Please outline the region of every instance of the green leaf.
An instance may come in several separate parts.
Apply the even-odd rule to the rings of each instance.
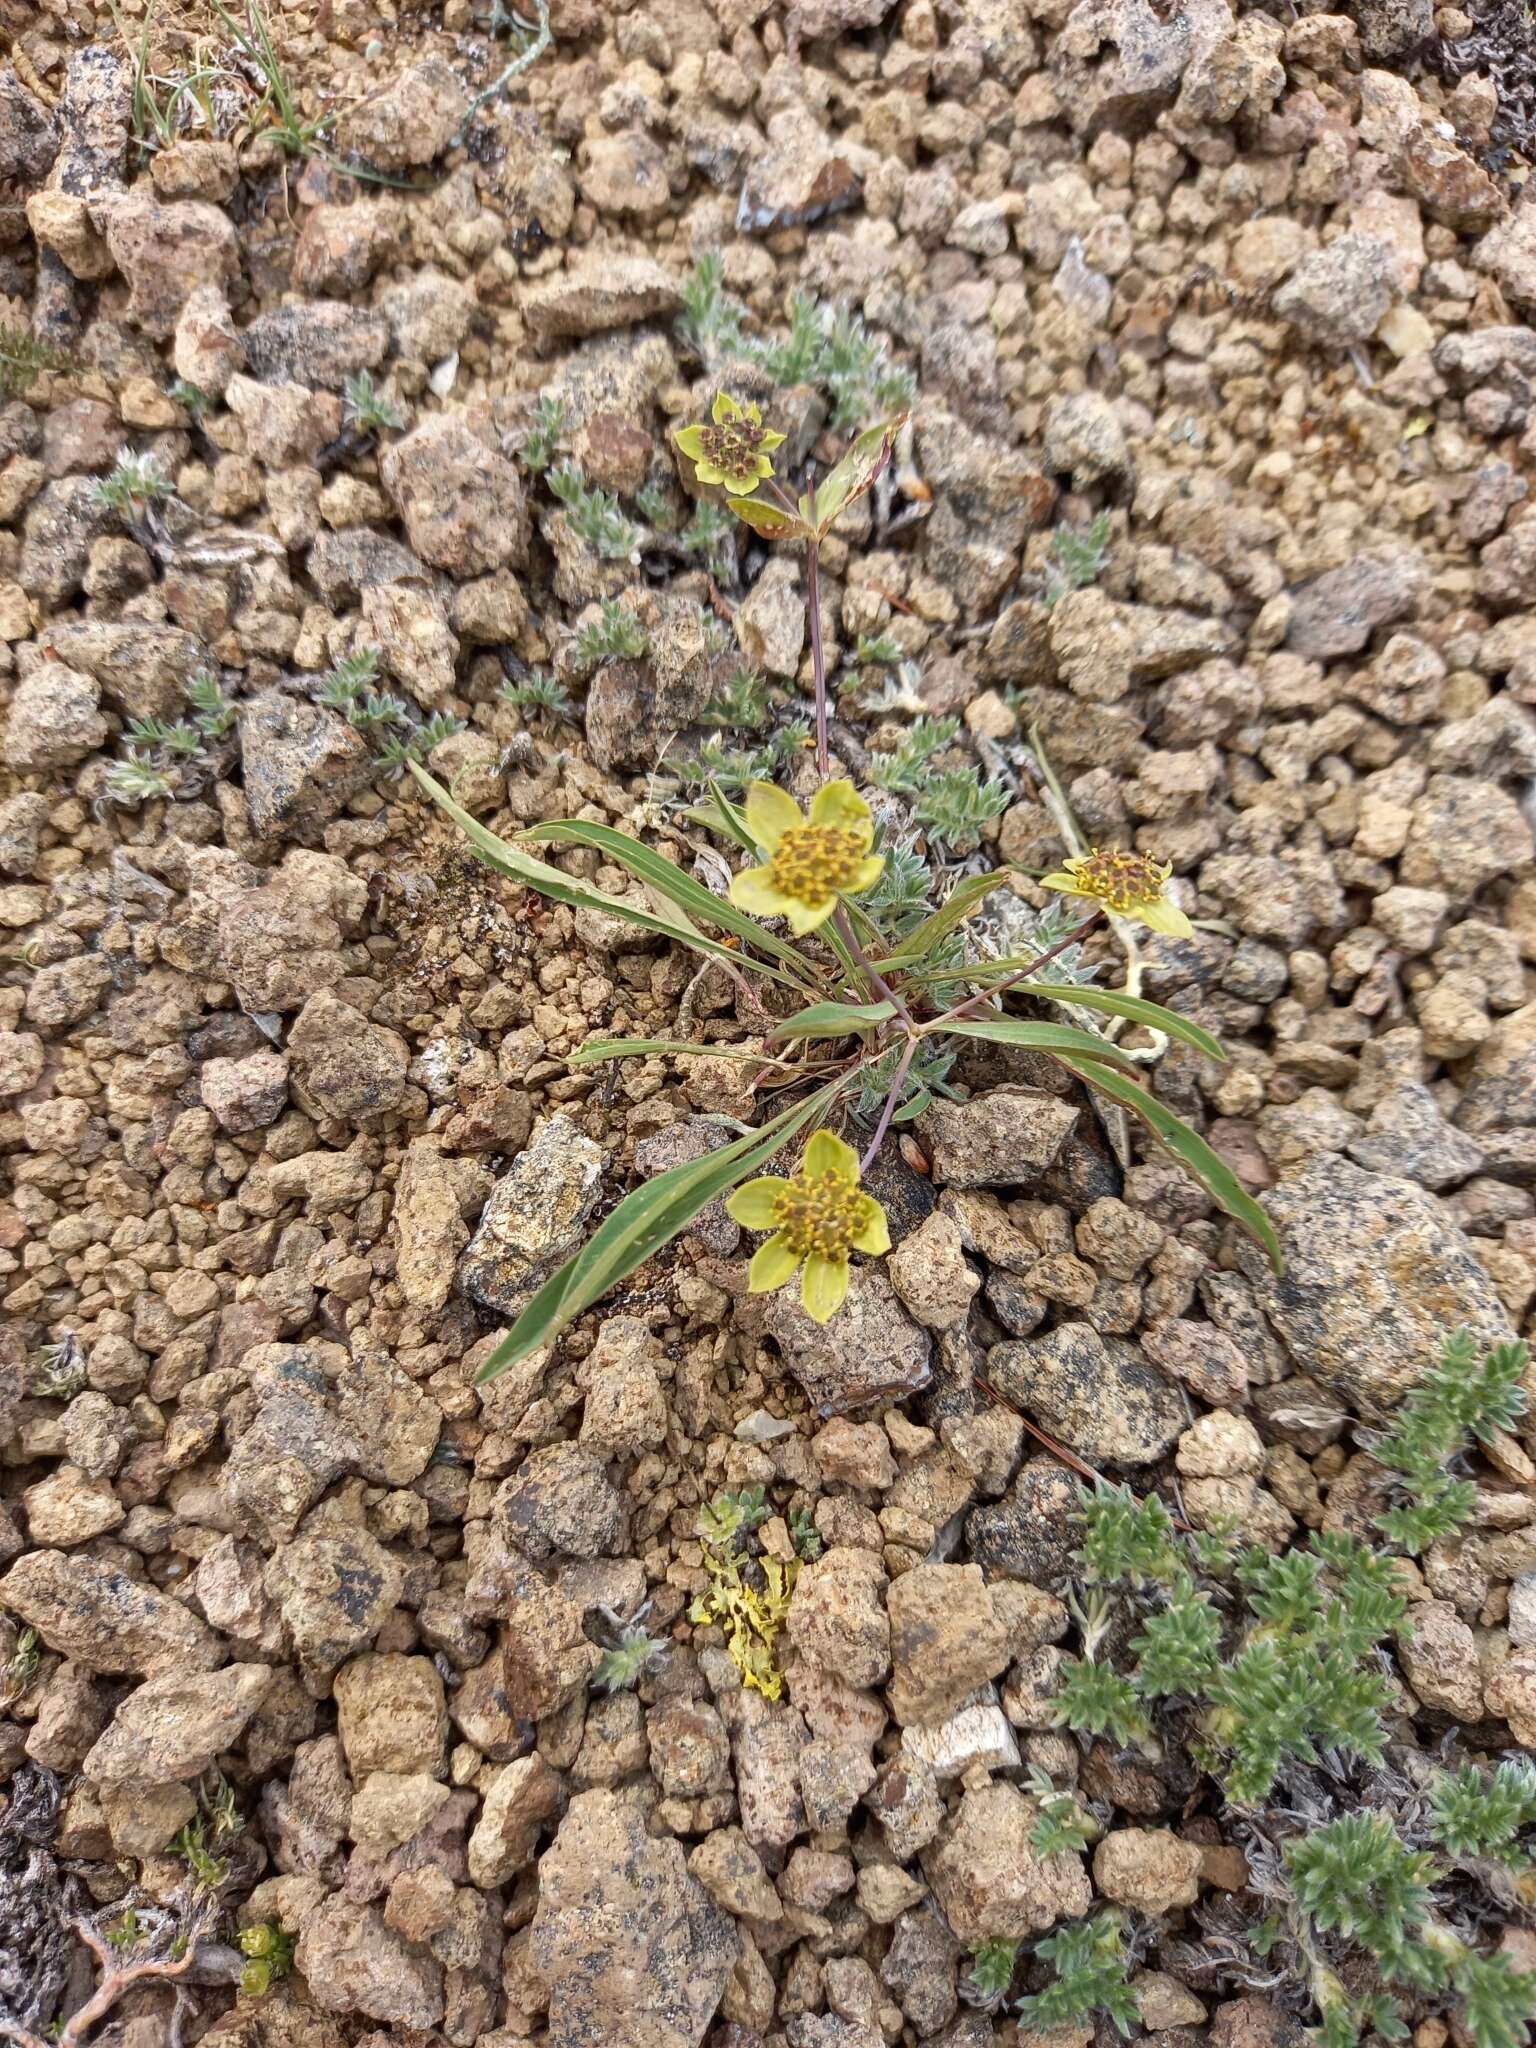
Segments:
[[[1218,1040],[1195,1022],[1153,1001],[1114,990],[1040,982],[1012,983],[1006,993],[1117,1015],[1181,1041],[1217,1061],[1225,1062],[1228,1056]]]
[[[781,510],[769,501],[755,497],[728,497],[727,503],[730,510],[763,538],[773,540],[806,540],[812,537],[809,527],[804,521]]]
[[[776,979],[814,983],[804,960],[791,944],[765,931],[761,925],[643,842],[607,826],[586,820],[560,820],[541,825],[522,835],[529,840],[580,845],[598,851],[664,897],[688,918],[699,918],[772,954],[792,971],[791,975],[778,975]]]
[[[1139,1086],[1111,1068],[1083,1062],[1074,1054],[1058,1053],[1053,1055],[1089,1085],[1136,1114],[1204,1187],[1215,1202],[1265,1248],[1277,1273],[1284,1272],[1284,1262],[1277,1234],[1267,1214],[1242,1187],[1236,1175],[1201,1136]]]
[[[999,1016],[992,1018],[958,1020],[933,1029],[933,1035],[955,1035],[1017,1046],[1054,1057],[1066,1054],[1095,1062],[1103,1062],[1129,1072],[1135,1072],[1134,1061],[1111,1042],[1072,1027]]]
[[[751,854],[754,859],[758,858],[758,844],[748,829],[748,818],[743,810],[729,799],[717,781],[709,783],[709,799],[719,814],[719,828],[731,840]],[[703,816],[700,822],[710,826],[716,820]]]
[[[962,880],[952,891],[946,902],[905,935],[895,951],[873,963],[881,972],[897,969],[922,960],[938,942],[960,926],[985,899],[1008,882],[1013,869],[1001,868]]]
[[[887,999],[867,1004],[851,1004],[828,1001],[811,1005],[775,1026],[771,1036],[794,1038],[835,1038],[859,1032],[868,1027],[890,1020],[896,1013],[894,1004]]]
[[[919,1087],[911,1099],[896,1110],[891,1119],[893,1124],[898,1125],[912,1122],[931,1106],[933,1099],[931,1090],[925,1085]]]
[[[434,778],[412,759],[405,764],[432,799],[461,829],[481,859],[498,872],[553,901],[575,908],[588,908],[619,917],[647,931],[685,942],[701,954],[739,966],[741,957],[723,944],[679,923],[676,917],[638,909],[635,905],[570,876],[497,836],[464,811]],[[790,986],[803,986],[780,969],[766,962],[755,962],[756,970]]]
[[[696,1043],[663,1039],[602,1039],[587,1041],[566,1063],[576,1069],[631,1055],[642,1056],[658,1055],[722,1058],[764,1065],[785,1065],[760,1048],[749,1049],[728,1045]]]
[[[830,1084],[804,1102],[782,1113],[762,1128],[699,1160],[674,1168],[630,1193],[608,1216],[584,1247],[541,1287],[479,1373],[478,1381],[487,1381],[551,1342],[590,1306],[684,1230],[704,1207],[763,1165],[833,1100],[837,1084]]]
[[[870,489],[890,459],[895,437],[907,416],[903,414],[858,434],[842,458],[816,488],[814,518],[808,493],[799,500],[799,513],[820,539],[826,536],[844,508]]]

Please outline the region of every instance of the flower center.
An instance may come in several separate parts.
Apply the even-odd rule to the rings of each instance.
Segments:
[[[707,425],[702,428],[701,443],[705,460],[727,472],[753,471],[767,429],[744,418],[727,422]]]
[[[1068,863],[1069,870],[1083,891],[1100,900],[1113,912],[1125,912],[1160,897],[1171,869],[1139,854],[1121,851],[1093,851],[1087,857]]]
[[[802,1173],[785,1183],[773,1198],[773,1216],[778,1229],[797,1258],[818,1255],[837,1262],[845,1261],[864,1220],[867,1199],[848,1176],[829,1169],[817,1175]]]
[[[836,827],[805,825],[788,828],[780,840],[771,860],[771,878],[774,886],[788,896],[814,907],[853,883],[865,855],[858,835]]]

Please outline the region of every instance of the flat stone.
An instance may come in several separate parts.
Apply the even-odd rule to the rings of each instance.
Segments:
[[[988,1377],[997,1390],[1089,1462],[1136,1466],[1151,1462],[1172,1447],[1188,1419],[1178,1390],[1127,1341],[1101,1335],[1090,1323],[1064,1323],[1042,1336],[998,1344],[988,1355]]]
[[[235,1664],[209,1674],[171,1670],[147,1681],[121,1702],[109,1727],[91,1749],[82,1766],[85,1776],[99,1783],[137,1782],[158,1785],[199,1777],[224,1752],[234,1747],[271,1688],[275,1672],[264,1664]]]
[[[556,1114],[547,1119],[510,1170],[498,1181],[460,1264],[459,1284],[475,1301],[510,1318],[516,1317],[557,1269],[580,1248],[588,1220],[600,1197],[604,1155],[602,1148],[583,1136],[567,1116]]]
[[[1364,1417],[1380,1418],[1436,1364],[1446,1338],[1465,1327],[1480,1346],[1512,1341],[1516,1337],[1491,1279],[1462,1233],[1434,1197],[1411,1181],[1375,1175],[1335,1155],[1323,1155],[1264,1197],[1265,1205],[1279,1232],[1287,1266],[1277,1277],[1261,1254],[1241,1254],[1260,1305],[1298,1370],[1344,1398]]]
[[[89,1556],[42,1549],[21,1557],[0,1582],[0,1605],[37,1629],[45,1644],[93,1672],[152,1675],[168,1669],[210,1671],[224,1661],[224,1645],[189,1609],[143,1580],[137,1580]]]

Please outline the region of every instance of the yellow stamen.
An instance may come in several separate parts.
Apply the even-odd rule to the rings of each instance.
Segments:
[[[787,895],[812,907],[852,884],[864,860],[866,849],[855,833],[832,827],[805,825],[788,828],[780,840],[771,860],[772,885]]]
[[[803,1173],[786,1182],[773,1198],[774,1223],[792,1251],[800,1258],[816,1255],[835,1261],[845,1261],[865,1222],[869,1198],[863,1195],[854,1181],[834,1170],[814,1175]]]
[[[1068,861],[1065,866],[1083,893],[1101,901],[1114,913],[1123,914],[1161,897],[1170,869],[1138,853],[1112,850],[1096,851],[1085,857]]]

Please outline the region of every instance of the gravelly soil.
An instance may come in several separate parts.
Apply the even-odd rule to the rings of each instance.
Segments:
[[[445,2043],[830,2048],[1014,2038],[1014,2023],[964,2002],[966,1952],[1114,1901],[1136,1906],[1143,2027],[1174,2047],[1291,2042],[1306,2006],[1190,1959],[1248,1882],[1241,1835],[1182,1755],[1130,1760],[1054,1725],[1076,1483],[1039,1438],[1268,1549],[1366,1522],[1382,1481],[1368,1437],[1461,1325],[1489,1342],[1527,1329],[1536,1288],[1536,516],[1529,511],[1536,293],[1528,22],[1390,0],[1273,16],[1210,0],[822,0],[556,4],[553,49],[462,125],[508,54],[460,0],[397,20],[348,0],[273,15],[296,124],[285,154],[251,64],[215,13],[163,8],[143,49],[165,126],[134,124],[139,17],[0,7],[0,366],[14,365],[0,417],[0,1141],[0,1945],[39,1959],[1,1998],[39,2030],[59,2008],[63,1916],[133,1903],[151,1932],[187,1917],[189,1823],[220,1863],[189,1977],[131,1989],[98,2042],[304,2048]],[[688,758],[766,744],[809,706],[800,570],[739,536],[701,550],[667,436],[726,387],[755,397],[823,465],[875,406],[875,373],[776,387],[752,342],[786,333],[796,291],[855,316],[918,397],[889,479],[823,556],[823,625],[840,689],[833,750],[860,783],[921,713],[960,720],[943,762],[1001,782],[1001,810],[946,870],[1018,864],[994,939],[1026,927],[1064,847],[1040,778],[1047,758],[1089,835],[1170,860],[1194,939],[1143,941],[1140,986],[1222,1036],[1227,1065],[1169,1048],[1153,1083],[1272,1208],[1291,1266],[1276,1282],[1180,1173],[1029,1057],[980,1048],[955,1074],[967,1095],[889,1143],[874,1173],[898,1243],[823,1339],[785,1298],[749,1300],[741,1231],[714,1211],[556,1347],[484,1388],[474,1378],[508,1320],[628,1186],[705,1148],[754,1108],[739,1064],[652,1058],[594,1075],[566,1062],[595,1033],[735,1041],[762,1029],[726,980],[619,920],[541,903],[479,867],[379,751],[437,713],[462,721],[430,766],[499,831],[575,814],[639,830],[719,888],[721,850],[686,818]],[[1410,1565],[1396,1746],[1492,1756],[1536,1741],[1536,1429],[1480,1458],[1471,1529]],[[752,1693],[688,1604],[708,1583],[695,1517],[721,1488],[766,1488],[768,1557],[809,1517],[825,1546],[791,1602],[780,1701]],[[629,558],[597,552],[530,459],[537,402],[562,403],[558,446],[638,524]],[[1108,1832],[1096,1855],[1039,1861],[1028,1844],[1030,1766],[1081,1788]],[[600,1653],[640,1611],[668,1647],[630,1692],[592,1689]],[[298,1939],[296,1972],[239,1990],[235,1931],[271,1922]],[[348,723],[327,674],[371,648],[397,723]],[[759,730],[713,731],[708,707],[741,660],[769,685]],[[715,253],[744,325],[679,320],[695,264]],[[607,599],[646,635],[637,659],[582,657]],[[1099,520],[1091,581],[1067,589],[1060,539]],[[114,507],[96,489],[128,452],[160,479]],[[566,693],[563,712],[508,701],[537,672]],[[622,894],[625,878],[580,852],[562,861]],[[203,705],[187,753],[154,739]],[[358,418],[360,372],[390,412]]]

